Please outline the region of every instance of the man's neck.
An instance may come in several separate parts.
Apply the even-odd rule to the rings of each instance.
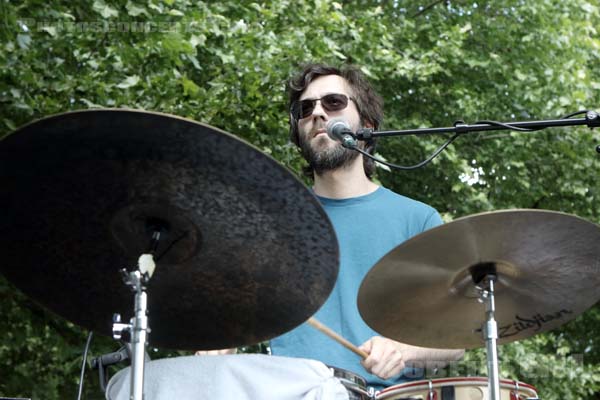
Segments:
[[[368,179],[364,171],[362,161],[362,157],[358,157],[352,164],[332,171],[328,171],[320,175],[314,174],[314,193],[318,196],[335,199],[340,199],[356,197],[366,195],[375,191],[379,186]]]

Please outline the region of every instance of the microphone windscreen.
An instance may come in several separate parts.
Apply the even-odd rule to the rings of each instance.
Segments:
[[[344,118],[340,117],[336,117],[328,121],[326,125],[327,134],[334,140],[341,140],[344,134],[351,132],[350,126],[348,122]]]

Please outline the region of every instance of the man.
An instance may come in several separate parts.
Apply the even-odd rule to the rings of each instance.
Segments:
[[[271,341],[272,355],[299,357],[319,360],[330,366],[349,370],[366,378],[370,386],[380,388],[396,384],[415,376],[411,370],[404,369],[413,362],[449,361],[461,358],[464,350],[430,349],[412,346],[378,336],[361,318],[356,304],[359,287],[365,275],[382,256],[410,237],[442,223],[439,214],[431,207],[392,192],[374,183],[371,179],[375,167],[373,161],[329,138],[325,129],[327,122],[333,118],[344,118],[354,131],[362,127],[378,128],[383,118],[382,101],[358,69],[351,68],[339,69],[323,65],[310,65],[290,81],[289,88],[291,140],[298,146],[308,163],[314,179],[313,188],[334,226],[340,246],[340,267],[338,279],[331,295],[314,317],[350,341],[356,344],[370,356],[363,360],[306,323]],[[360,145],[369,153],[374,153],[375,141]]]

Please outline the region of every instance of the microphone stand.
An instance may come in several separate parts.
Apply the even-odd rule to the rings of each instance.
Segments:
[[[355,135],[358,140],[367,140],[379,137],[415,135],[454,133],[461,134],[484,131],[505,130],[509,129],[521,131],[533,131],[551,127],[586,125],[590,128],[600,127],[600,115],[594,111],[585,111],[585,118],[568,118],[548,120],[531,121],[509,122],[482,121],[471,125],[467,124],[462,121],[457,121],[452,127],[426,128],[402,130],[375,131],[370,128],[365,128],[359,129]]]

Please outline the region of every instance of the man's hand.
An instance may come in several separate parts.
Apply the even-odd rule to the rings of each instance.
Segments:
[[[209,350],[199,350],[195,352],[195,355],[199,356],[212,355],[219,355],[236,354],[237,352],[237,348],[231,348],[229,349]]]
[[[383,379],[388,379],[400,373],[405,367],[405,362],[410,360],[410,346],[401,343],[387,338],[375,336],[368,340],[358,348],[366,352],[370,355],[360,363],[367,371]]]
[[[411,366],[415,361],[425,366],[433,363],[438,367],[443,367],[450,361],[459,360],[464,354],[464,350],[460,349],[437,349],[414,346],[402,343],[383,337],[375,336],[363,343],[359,348],[370,355],[361,362],[367,371],[383,379],[388,379],[399,374],[405,368],[407,363]]]

